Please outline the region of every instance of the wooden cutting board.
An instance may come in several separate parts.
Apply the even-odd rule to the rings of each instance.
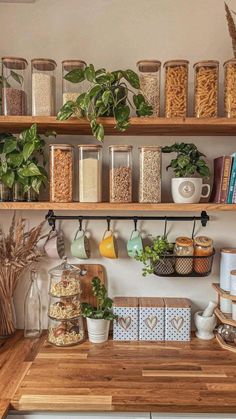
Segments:
[[[77,264],[74,266],[78,266],[81,270],[86,270],[87,272],[86,276],[81,276],[80,279],[82,289],[81,302],[86,302],[93,305],[94,306],[96,306],[96,298],[93,296],[91,282],[94,277],[99,277],[102,283],[106,285],[105,275],[105,271],[103,266],[99,264]]]

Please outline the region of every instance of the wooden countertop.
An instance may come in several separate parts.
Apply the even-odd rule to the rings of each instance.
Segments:
[[[22,334],[19,332],[0,348],[0,417],[3,418],[9,404],[11,408],[20,411],[99,411],[194,412],[212,412],[216,413],[225,412],[236,412],[236,354],[221,349],[215,340],[211,341],[201,341],[195,338],[189,343],[169,343],[115,342],[111,340],[106,343],[97,345],[86,342],[80,345],[68,348],[55,348],[45,342],[45,336],[37,340],[27,340],[22,338]]]

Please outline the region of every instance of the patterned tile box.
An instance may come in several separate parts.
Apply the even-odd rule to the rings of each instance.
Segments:
[[[190,341],[191,337],[191,304],[190,300],[182,298],[164,298],[165,306],[165,341]]]
[[[134,340],[138,340],[139,321],[138,316],[139,309],[138,306],[138,298],[132,297],[115,297],[113,301],[113,309],[114,313],[118,315],[118,319],[113,323],[113,339],[116,340],[125,341]]]
[[[139,340],[154,341],[164,341],[165,337],[165,315],[164,300],[161,298],[149,297],[147,298],[139,298]]]

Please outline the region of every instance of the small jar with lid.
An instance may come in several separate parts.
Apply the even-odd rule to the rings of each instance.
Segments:
[[[86,63],[81,60],[63,60],[62,63],[62,86],[63,102],[63,106],[66,102],[71,101],[75,102],[80,94],[84,93],[84,88],[83,71],[86,67]],[[71,75],[71,71],[76,71],[76,76],[74,79]],[[78,78],[79,79],[81,74],[81,81],[77,82]]]
[[[224,106],[225,116],[229,118],[235,118],[236,116],[236,59],[230,59],[224,63]]]
[[[140,89],[148,104],[152,106],[152,110],[153,112],[152,116],[160,116],[160,74],[161,62],[157,60],[142,60],[137,62],[137,66],[139,71]]]
[[[161,147],[157,146],[144,146],[139,148],[140,153],[139,170],[139,202],[146,203],[160,203],[161,201]]]
[[[49,294],[54,297],[65,298],[75,296],[81,294],[80,276],[82,275],[81,269],[75,266],[68,263],[66,256],[61,264],[53,268],[48,272],[50,277]]]
[[[32,81],[32,116],[54,116],[56,113],[56,85],[55,70],[57,65],[55,61],[51,59],[38,58],[31,61]]]
[[[54,319],[59,320],[64,320],[76,318],[81,315],[81,311],[80,294],[79,294],[72,297],[55,297],[51,295],[50,296],[48,312],[48,316]]]
[[[204,61],[198,62],[194,64],[195,75],[194,110],[194,116],[198,118],[217,117],[218,111],[218,99],[219,77],[219,62],[214,60]]]
[[[101,202],[102,194],[102,149],[101,145],[79,145],[79,202]]]
[[[74,147],[68,144],[51,144],[50,147],[50,202],[73,202],[73,153]]]
[[[176,257],[175,265],[175,269],[178,274],[181,275],[187,275],[193,272],[193,257],[194,251],[193,240],[187,237],[177,237],[176,240],[174,248],[174,253]]]
[[[2,60],[2,113],[5,115],[13,115],[18,116],[27,115],[27,97],[28,93],[26,87],[26,76],[28,64],[27,60],[23,58],[13,57],[3,57]]]
[[[84,337],[83,317],[82,319],[81,315],[79,318],[62,321],[53,319],[49,317],[48,334],[48,342],[56,346],[60,346],[62,347],[75,345],[83,341]]]
[[[187,116],[188,100],[188,71],[189,61],[185,60],[171,60],[164,63],[165,73],[165,118],[172,118],[179,117],[184,118]]]
[[[109,145],[110,163],[109,189],[110,191],[110,202],[123,203],[128,203],[132,202],[132,146],[128,145],[121,146],[119,145],[114,145],[110,146]]]
[[[210,272],[212,264],[213,246],[213,242],[211,238],[204,236],[199,236],[194,238],[194,271],[199,274],[206,274]],[[201,256],[204,258],[198,258],[195,256]]]

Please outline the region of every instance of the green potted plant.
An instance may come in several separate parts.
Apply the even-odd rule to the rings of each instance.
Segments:
[[[87,91],[79,95],[76,101],[67,101],[60,110],[57,117],[60,120],[65,120],[75,115],[81,119],[81,115],[86,117],[90,124],[92,132],[97,140],[103,141],[104,137],[104,128],[99,117],[108,117],[113,116],[115,120],[115,128],[120,131],[124,131],[128,128],[131,110],[131,108],[135,108],[137,116],[147,116],[152,115],[152,107],[146,101],[143,95],[139,92],[140,84],[138,75],[132,70],[118,70],[110,72],[103,68],[96,70],[92,64],[84,68],[72,70],[63,77],[73,83],[80,83],[86,80],[90,83]]]
[[[168,275],[174,273],[174,258],[170,257],[173,253],[174,245],[168,241],[166,236],[158,236],[153,239],[152,244],[144,247],[143,251],[139,252],[134,259],[143,263],[144,265],[143,272],[143,276],[148,276],[146,275],[154,273],[157,275],[161,274]]]
[[[92,291],[94,296],[96,297],[97,303],[96,307],[93,307],[91,304],[85,303],[82,304],[82,313],[84,318],[85,316],[87,323],[87,327],[88,331],[89,341],[93,343],[101,343],[107,341],[109,332],[110,322],[118,317],[113,314],[112,307],[113,300],[109,298],[107,294],[107,290],[105,286],[97,276],[92,279]]]
[[[203,184],[202,178],[209,177],[210,171],[203,157],[206,157],[193,143],[176,143],[170,146],[166,146],[162,148],[162,153],[175,153],[177,154],[176,158],[172,159],[166,169],[172,168],[174,172],[175,176],[172,180],[171,188],[173,201],[176,203],[198,203],[202,197],[207,198],[210,194],[210,186],[207,184]],[[203,187],[207,188],[207,192],[204,196],[203,192]]]

